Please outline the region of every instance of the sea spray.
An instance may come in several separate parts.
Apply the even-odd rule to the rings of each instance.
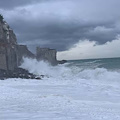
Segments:
[[[41,75],[45,75],[45,77],[57,79],[55,80],[69,80],[73,82],[77,81],[75,80],[79,81],[84,79],[85,80],[92,80],[109,81],[117,81],[119,80],[120,82],[120,74],[119,72],[114,70],[114,71],[109,70],[105,68],[97,68],[99,67],[93,68],[95,67],[91,68],[91,66],[89,69],[89,64],[87,68],[85,67],[79,66],[77,62],[77,65],[76,62],[70,63],[72,62],[62,65],[52,66],[48,63],[44,61],[38,61],[35,59],[26,58],[22,59],[24,60],[23,64],[20,66],[25,69],[26,69],[31,73],[33,73],[40,76]],[[91,65],[91,63],[96,63],[94,62],[90,62],[90,67]],[[95,61],[98,62],[100,61]],[[84,62],[83,65],[85,64]]]
[[[65,76],[68,77],[66,76],[68,72],[68,75],[71,70],[67,67],[66,67],[63,65],[51,66],[48,62],[42,61],[38,61],[35,59],[27,58],[23,58],[23,62],[24,61],[20,67],[21,67],[28,70],[29,72],[37,75],[44,75],[46,77],[56,77],[54,78],[58,77],[62,76],[63,77]]]
[[[23,63],[21,67],[22,67],[28,70],[39,75],[44,74],[50,77],[45,77],[41,80],[34,80],[28,79],[30,80],[22,79],[11,79],[0,81],[0,111],[0,118],[4,120],[14,119],[18,118],[20,120],[25,118],[29,116],[28,120],[29,119],[45,119],[50,120],[48,119],[52,118],[56,120],[56,118],[65,120],[74,118],[77,120],[81,119],[88,120],[120,120],[120,77],[119,66],[118,64],[116,70],[116,63],[112,62],[108,60],[99,60],[101,61],[90,60],[68,61],[67,64],[55,66],[51,66],[47,63],[42,61],[36,61],[35,59],[31,59],[25,58]],[[102,67],[97,65],[102,64]],[[109,69],[105,67],[109,67]]]

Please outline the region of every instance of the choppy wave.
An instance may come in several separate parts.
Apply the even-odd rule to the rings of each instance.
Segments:
[[[60,79],[64,80],[62,79],[73,80],[93,80],[110,81],[114,81],[112,80],[116,81],[120,80],[120,72],[118,71],[110,71],[104,68],[99,68],[95,67],[91,68],[88,66],[89,67],[84,67],[84,64],[83,66],[73,65],[74,64],[70,65],[69,63],[62,65],[52,66],[48,63],[43,61],[38,61],[35,59],[24,58],[24,61],[22,65],[21,66],[21,67],[26,69],[31,73],[33,73],[37,75],[45,75],[45,77],[50,78],[55,78],[60,80]]]

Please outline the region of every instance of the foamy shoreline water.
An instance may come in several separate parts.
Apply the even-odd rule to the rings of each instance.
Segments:
[[[113,71],[102,68],[94,68],[85,69],[87,68],[82,69],[77,66],[62,65],[54,67],[48,65],[48,64],[26,59],[22,67],[27,69],[31,72],[35,73],[38,75],[43,74],[47,74],[42,80],[10,79],[0,81],[0,120],[34,120],[32,119],[39,120],[83,120],[119,120],[120,118],[120,72],[113,70]],[[95,62],[89,64],[95,65]],[[42,68],[40,67],[42,64]]]
[[[37,120],[41,120],[39,119],[45,120],[54,119],[54,120],[58,119],[64,120],[68,119],[69,120],[77,120],[81,119],[88,120],[103,120],[110,119],[108,120],[120,119],[120,94],[120,90],[119,86],[117,82],[114,82],[110,84],[104,83],[99,84],[100,80],[96,82],[92,81],[87,82],[86,80],[77,81],[74,83],[70,82],[72,81],[66,80],[65,82],[56,80],[54,79],[52,80],[48,79],[39,81],[37,80],[9,79],[4,81],[0,81],[0,119],[3,120],[15,120],[13,119],[22,120],[26,119],[29,120],[35,119]]]

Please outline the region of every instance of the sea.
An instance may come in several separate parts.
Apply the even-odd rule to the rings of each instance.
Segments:
[[[98,59],[90,59],[76,60],[67,61],[69,62],[71,66],[75,66],[81,68],[83,68],[85,70],[86,69],[90,69],[103,68],[109,70],[114,70],[112,71],[116,70],[119,71],[120,69],[120,58],[100,58]]]
[[[25,68],[26,69],[30,72],[35,74],[39,76],[40,75],[44,75],[46,77],[58,79],[72,79],[72,82],[74,82],[74,79],[77,80],[75,79],[79,80],[84,78],[85,79],[99,79],[97,78],[101,77],[101,79],[108,79],[109,82],[109,78],[117,77],[118,76],[119,77],[115,79],[120,79],[120,58],[110,58],[92,59],[87,59],[75,60],[71,60],[67,61],[67,63],[60,65],[54,66],[48,65],[50,64],[43,61],[39,62],[34,59],[35,60],[27,59],[29,58],[24,58],[24,62],[21,67]],[[119,75],[116,76],[116,74],[117,74]]]
[[[41,80],[31,79],[12,78],[4,80],[0,80],[0,120],[58,120],[120,120],[120,58],[109,58],[95,59],[73,60],[69,60],[67,63],[55,66],[51,66],[50,64],[43,61],[37,61],[36,59],[24,58],[24,62],[20,67],[27,69],[31,73],[33,73],[41,77]]]

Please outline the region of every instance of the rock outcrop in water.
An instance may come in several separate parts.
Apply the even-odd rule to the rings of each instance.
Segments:
[[[26,45],[19,45],[17,44],[17,40],[16,36],[13,31],[7,23],[8,22],[4,21],[2,16],[0,14],[0,79],[3,75],[4,78],[6,75],[6,78],[11,77],[18,77],[16,76],[23,78],[24,75],[24,78],[36,78],[36,76],[32,74],[31,74],[27,71],[22,69],[22,71],[19,67],[23,61],[22,58],[25,57],[32,58],[36,58],[38,60],[43,60],[48,62],[52,65],[56,65],[60,63],[61,62],[57,61],[56,56],[57,51],[54,49],[45,48],[41,48],[37,47],[36,51],[36,55],[29,51]],[[61,63],[63,63],[62,61]],[[23,74],[22,72],[23,70]]]
[[[56,59],[56,55],[57,51],[55,49],[43,48],[37,47],[36,52],[36,56],[37,60],[41,60],[49,62],[51,65],[57,65],[58,63],[58,61]]]

